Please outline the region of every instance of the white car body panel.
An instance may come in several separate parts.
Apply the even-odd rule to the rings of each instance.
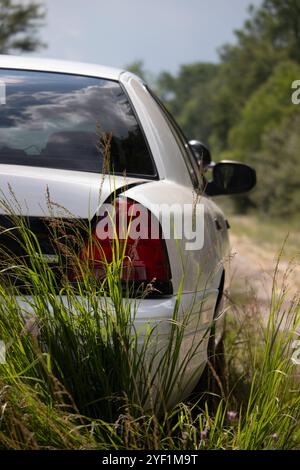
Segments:
[[[68,73],[109,79],[119,81],[126,91],[137,114],[155,162],[159,179],[151,181],[140,178],[125,178],[121,176],[110,177],[92,173],[23,166],[0,164],[0,182],[2,194],[11,202],[15,196],[20,205],[18,211],[24,215],[43,217],[51,215],[63,215],[63,207],[69,216],[91,219],[97,212],[105,200],[117,189],[124,187],[124,195],[150,208],[152,204],[168,203],[175,204],[195,204],[196,191],[193,187],[187,167],[175,138],[160,110],[145,88],[141,80],[128,72],[89,64],[83,64],[45,59],[21,58],[9,56],[0,56],[0,68]],[[139,303],[136,319],[137,329],[145,322],[155,322],[160,325],[161,341],[165,341],[167,337],[166,330],[172,318],[177,293],[184,273],[181,306],[182,316],[187,311],[193,300],[193,313],[186,331],[182,347],[183,356],[191,347],[191,343],[200,345],[198,353],[191,362],[184,377],[174,390],[171,402],[185,398],[191,391],[197,381],[207,359],[207,330],[213,319],[223,273],[228,269],[229,248],[227,229],[223,212],[208,198],[202,195],[198,199],[198,203],[204,205],[204,247],[195,251],[185,251],[185,239],[177,241],[173,239],[166,241],[172,276],[174,295],[168,298],[156,299],[145,299]],[[21,298],[19,302],[20,308],[30,314],[32,299]],[[49,215],[48,195],[57,206]],[[215,218],[221,225],[221,230],[216,231]],[[138,184],[125,190],[132,183]],[[66,302],[65,298],[61,296],[61,301]]]
[[[0,183],[1,191],[0,196],[4,197],[15,208],[19,215],[39,217],[59,216],[69,218],[78,218],[91,219],[108,197],[121,187],[132,184],[136,184],[145,181],[141,178],[125,178],[121,176],[105,176],[93,173],[46,168],[42,168],[17,165],[6,165],[0,164]],[[50,211],[48,198],[52,202]],[[14,202],[15,198],[18,202],[18,207]],[[0,207],[0,213],[4,211]]]

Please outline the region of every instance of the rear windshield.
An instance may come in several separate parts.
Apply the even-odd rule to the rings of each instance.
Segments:
[[[107,162],[109,153],[109,171],[116,174],[126,174],[130,176],[142,176],[155,177],[156,171],[149,150],[130,103],[120,85],[114,81],[75,75],[14,70],[0,69],[0,163],[101,173],[108,166]],[[103,151],[106,143],[109,152]]]

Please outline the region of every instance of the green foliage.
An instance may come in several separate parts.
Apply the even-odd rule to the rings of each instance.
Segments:
[[[213,64],[205,63],[195,63],[197,64],[185,65],[181,67],[177,77],[173,77],[170,73],[164,72],[159,75],[156,85],[157,91],[169,109],[174,115],[189,139],[197,139],[207,140],[212,131],[211,118],[213,107],[214,80],[217,72],[218,66]]]
[[[300,66],[294,62],[288,61],[280,64],[275,68],[273,73],[265,83],[254,92],[248,102],[242,110],[239,123],[230,130],[229,137],[229,145],[232,150],[232,157],[249,163],[256,168],[258,179],[258,185],[251,195],[234,199],[238,208],[246,207],[250,205],[257,207],[261,212],[274,216],[287,215],[293,215],[299,207],[299,184],[300,180],[299,161],[300,142],[299,137],[300,108],[292,103],[291,96],[292,92],[291,85],[295,78],[300,76]]]
[[[300,207],[300,168],[299,163],[300,135],[299,131],[300,125],[300,111],[284,119],[280,125],[265,132],[262,138],[262,145],[255,159],[255,164],[260,182],[256,190],[252,195],[252,199],[262,212],[270,214],[272,216],[283,216],[287,217],[299,213]]]
[[[24,2],[15,2],[11,0],[0,0],[0,53],[8,53],[18,51],[23,51],[28,52],[33,51],[39,48],[43,45],[37,37],[36,34],[37,30],[41,25],[40,21],[43,19],[45,14],[42,9],[40,3],[32,2],[24,4]]]
[[[261,148],[263,135],[269,130],[276,128],[285,118],[293,114],[300,114],[300,109],[292,103],[291,97],[292,93],[291,85],[295,78],[300,76],[300,66],[293,62],[289,61],[280,63],[274,70],[272,74],[265,83],[252,94],[247,103],[240,114],[239,123],[230,130],[229,137],[229,143],[230,147],[248,155],[253,152],[251,160],[256,162],[255,152]]]
[[[220,51],[221,61],[218,78],[218,82],[214,102],[215,113],[214,118],[215,127],[213,133],[214,142],[218,143],[218,148],[223,149],[228,147],[228,138],[231,128],[239,122],[241,113],[253,93],[257,91],[261,85],[265,83],[279,64],[289,59],[300,62],[299,34],[300,16],[300,0],[265,0],[260,8],[250,8],[250,17],[245,23],[243,29],[236,31],[237,45],[225,45]]]
[[[261,37],[265,37],[278,53],[279,50],[298,62],[300,61],[300,52],[299,48],[300,40],[300,5],[299,0],[265,0],[261,8],[257,12],[252,20],[245,25],[250,35],[255,33]]]

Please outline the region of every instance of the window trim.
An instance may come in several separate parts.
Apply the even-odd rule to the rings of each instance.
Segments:
[[[195,189],[199,189],[203,183],[200,179],[198,169],[192,155],[191,150],[189,146],[188,141],[184,133],[177,123],[175,119],[162,102],[152,91],[147,85],[144,86],[161,111],[169,128],[171,131],[178,145],[187,169],[189,175],[193,186]]]

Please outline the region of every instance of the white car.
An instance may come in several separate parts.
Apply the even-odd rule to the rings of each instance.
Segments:
[[[174,226],[170,233],[165,233],[164,221],[158,238],[136,240],[137,257],[132,260],[131,281],[154,283],[154,293],[139,301],[135,322],[138,329],[145,323],[157,324],[162,339],[167,337],[179,289],[181,289],[180,316],[193,306],[182,344],[182,355],[197,343],[199,348],[172,392],[171,403],[188,396],[198,382],[206,362],[209,337],[206,332],[213,324],[216,329],[215,343],[222,339],[223,323],[220,308],[222,296],[228,285],[228,264],[229,258],[228,223],[220,209],[211,198],[216,195],[238,193],[250,190],[255,184],[255,171],[248,166],[229,161],[212,164],[208,149],[197,141],[188,142],[170,115],[141,79],[129,72],[90,64],[8,56],[0,56],[0,181],[2,196],[17,199],[19,214],[27,217],[40,240],[45,259],[56,257],[43,234],[40,222],[45,218],[62,216],[62,206],[70,218],[94,221],[103,213],[103,205],[113,196],[117,205],[129,206],[136,203],[161,221],[161,207],[167,212],[170,205],[173,219],[179,221],[184,217],[191,221],[192,213],[196,214],[196,231]],[[103,173],[103,152],[97,148],[97,128],[110,139],[110,172]],[[31,308],[24,298],[19,300],[20,307],[29,313]],[[49,214],[47,195],[56,203]]]

